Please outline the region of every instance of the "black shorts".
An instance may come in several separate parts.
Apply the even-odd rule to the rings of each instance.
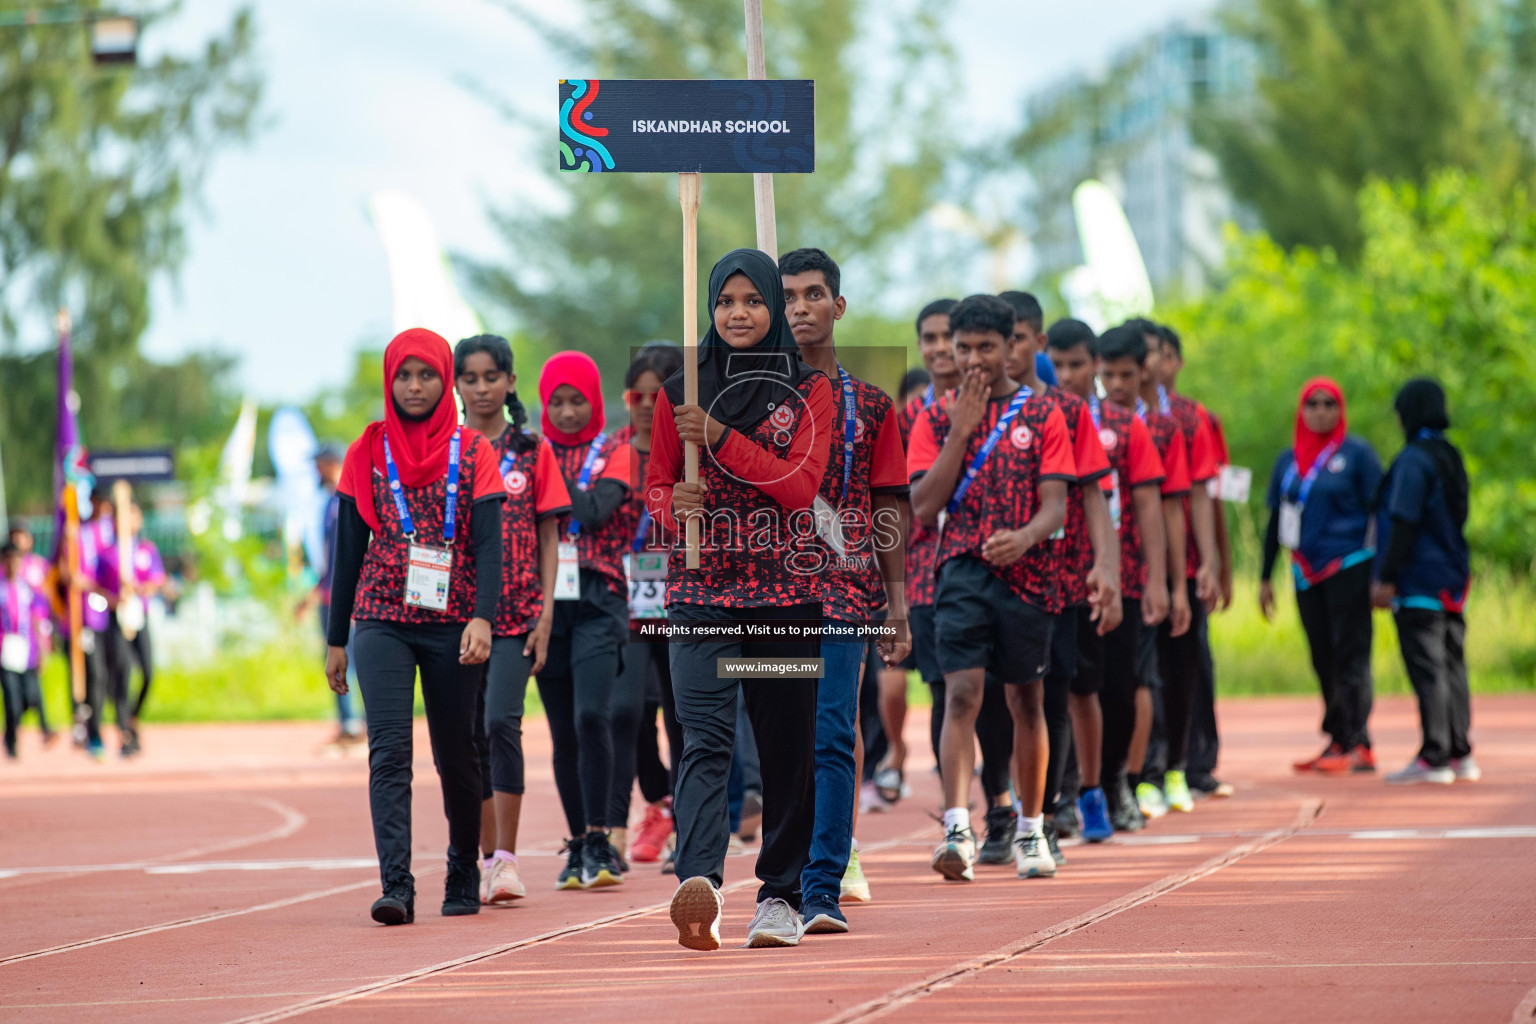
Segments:
[[[1157,663],[1157,642],[1161,627],[1156,628],[1142,628],[1137,635],[1136,668],[1137,686],[1152,689],[1160,689],[1161,683]]]
[[[924,683],[942,681],[943,673],[939,665],[935,643],[935,614],[933,605],[912,606],[909,610],[909,625],[911,641],[911,651],[903,666],[910,670],[915,669]]]
[[[1070,692],[1077,695],[1096,695],[1102,690],[1104,673],[1104,650],[1105,638],[1098,634],[1098,623],[1090,618],[1093,610],[1087,606],[1067,610],[1067,615],[1075,615],[1077,620],[1077,669]]]
[[[990,670],[1002,683],[1029,683],[1041,678],[1049,668],[1053,616],[1021,599],[980,560],[972,556],[960,556],[946,561],[939,569],[937,599],[934,607],[935,645],[939,667],[946,673],[980,668]]]

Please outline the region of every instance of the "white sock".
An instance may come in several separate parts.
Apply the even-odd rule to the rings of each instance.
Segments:
[[[1019,831],[1026,835],[1037,833],[1042,831],[1043,827],[1043,815],[1030,817],[1021,814],[1020,818]]]
[[[943,822],[946,832],[956,829],[965,830],[970,829],[970,824],[968,808],[962,807],[945,809]]]

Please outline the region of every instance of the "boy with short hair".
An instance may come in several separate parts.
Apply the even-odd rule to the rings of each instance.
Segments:
[[[1057,405],[1008,376],[1006,364],[1014,320],[1013,308],[993,295],[974,295],[959,303],[950,314],[956,363],[964,378],[954,394],[924,411],[913,426],[908,461],[914,513],[921,523],[939,525],[938,578],[934,617],[937,653],[946,684],[946,711],[941,740],[945,838],[931,857],[933,869],[951,880],[971,880],[977,851],[967,808],[974,757],[973,730],[989,669],[1004,682],[1016,734],[1042,736],[1042,680],[1049,663],[1052,602],[1056,600],[1056,564],[1047,539],[1065,523],[1067,486],[1078,478],[1065,421]],[[1022,877],[1051,862],[1038,815],[1021,824],[1016,855]],[[1043,787],[1044,751],[1025,751],[1015,742],[1013,765],[1016,780],[1029,771],[1035,788]]]

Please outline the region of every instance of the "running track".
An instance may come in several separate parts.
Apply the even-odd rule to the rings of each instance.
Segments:
[[[1067,849],[1069,864],[1055,880],[1016,881],[1011,868],[979,869],[975,884],[944,883],[927,868],[938,796],[925,755],[910,776],[917,793],[891,814],[867,816],[859,830],[876,902],[851,907],[852,935],[807,937],[797,950],[739,950],[752,906],[751,854],[730,860],[723,951],[702,955],[678,948],[664,913],[674,882],[639,864],[623,887],[583,894],[552,891],[561,829],[541,726],[528,730],[530,781],[522,844],[528,900],[459,920],[437,915],[445,831],[424,732],[417,736],[418,923],[386,930],[366,918],[378,888],[367,818],[365,759],[318,757],[324,725],[151,726],[142,761],[97,766],[64,749],[43,752],[28,735],[21,764],[0,766],[0,1021],[220,1022],[606,1019],[620,1021],[1064,1021],[1278,1022],[1295,1020],[1504,1022],[1536,1020],[1536,698],[1502,697],[1476,701],[1474,739],[1486,778],[1481,784],[1389,790],[1374,778],[1299,778],[1283,767],[1317,746],[1315,700],[1245,700],[1223,704],[1224,774],[1238,795],[1162,821],[1124,842]],[[1415,742],[1412,702],[1382,700],[1373,722],[1384,765],[1401,766]],[[926,751],[926,725],[919,713],[909,722],[912,750]]]

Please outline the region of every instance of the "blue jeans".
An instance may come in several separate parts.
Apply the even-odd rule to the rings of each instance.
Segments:
[[[828,623],[846,629],[846,637],[823,637],[820,653],[824,663],[824,675],[818,685],[815,745],[815,818],[808,863],[801,875],[802,900],[820,897],[838,901],[851,848],[853,815],[857,790],[854,759],[860,673],[865,657],[866,641],[855,636],[855,628],[843,623]]]

